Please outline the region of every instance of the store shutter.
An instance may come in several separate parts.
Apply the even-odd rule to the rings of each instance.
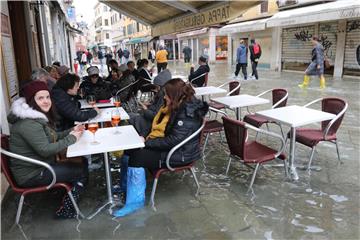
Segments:
[[[311,39],[314,34],[315,28],[313,24],[309,26],[303,26],[299,27],[287,28],[283,29],[282,34],[282,62],[287,63],[310,63],[311,59],[312,46]]]
[[[352,70],[360,70],[360,39],[360,21],[358,20],[356,21],[351,21],[347,22],[346,35],[345,51],[344,64],[344,68]]]
[[[319,40],[323,46],[324,48],[324,53],[327,58],[329,61],[330,65],[334,65],[336,53],[337,38],[338,26],[337,22],[330,22],[328,23],[321,23],[319,26]]]

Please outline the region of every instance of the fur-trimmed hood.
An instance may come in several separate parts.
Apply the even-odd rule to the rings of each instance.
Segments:
[[[26,102],[25,98],[21,97],[13,102],[13,103],[10,110],[10,114],[8,115],[8,119],[9,123],[14,124],[17,120],[22,119],[41,119],[45,121],[46,122],[48,122],[48,119],[45,114],[38,111],[30,107]]]

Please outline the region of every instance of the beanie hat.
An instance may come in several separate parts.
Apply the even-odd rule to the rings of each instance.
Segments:
[[[32,98],[38,92],[42,90],[50,91],[48,90],[47,84],[41,81],[33,81],[27,84],[23,87],[22,93],[25,98],[27,103],[29,103]]]
[[[99,75],[99,71],[98,67],[94,66],[92,66],[88,68],[87,71],[88,75],[90,76],[95,75]]]

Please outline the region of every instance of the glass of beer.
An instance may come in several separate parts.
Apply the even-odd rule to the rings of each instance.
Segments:
[[[88,95],[87,98],[87,102],[93,107],[94,107],[96,103],[96,99],[94,95]]]
[[[93,141],[91,143],[92,145],[96,145],[100,143],[97,140],[96,142],[95,135],[96,131],[97,131],[99,126],[97,122],[92,122],[94,123],[89,123],[88,126],[88,130],[93,133]]]
[[[116,95],[114,96],[113,97],[113,103],[116,108],[120,107],[121,105],[120,96]]]
[[[114,109],[113,111],[112,109],[111,116],[111,123],[113,127],[116,127],[116,132],[115,130],[114,134],[118,134],[122,133],[118,131],[118,125],[121,120],[120,113],[118,109]]]

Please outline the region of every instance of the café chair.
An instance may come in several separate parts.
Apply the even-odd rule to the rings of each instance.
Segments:
[[[199,129],[198,129],[192,134],[180,143],[172,148],[167,155],[166,160],[166,167],[156,170],[154,174],[154,179],[150,200],[150,204],[152,208],[156,211],[155,204],[155,194],[157,187],[158,181],[161,174],[167,172],[177,172],[187,170],[191,172],[194,178],[194,180],[197,186],[197,190],[195,196],[197,196],[199,191],[200,187],[198,180],[195,173],[194,165],[196,161],[191,162],[187,165],[178,167],[172,167],[170,164],[170,160],[172,155],[185,144],[199,135],[203,129],[205,125],[205,121],[203,121],[203,122]]]
[[[259,97],[264,95],[267,93],[271,92],[272,96],[272,105],[271,109],[282,107],[286,106],[288,98],[288,93],[286,89],[277,88],[275,89],[270,89],[263,92],[256,96]],[[265,117],[257,115],[256,113],[251,113],[248,108],[249,115],[248,113],[244,118],[243,121],[256,127],[259,128],[264,124],[266,124],[268,132],[269,128],[268,123],[273,123],[277,124],[280,128],[281,132],[284,138],[284,134],[282,128],[280,124]]]
[[[224,83],[217,87],[219,88],[223,88],[224,86],[228,86],[229,90],[229,92],[225,95],[228,96],[235,96],[240,94],[240,91],[241,85],[240,81],[236,81],[232,80]],[[209,106],[219,110],[224,109],[225,109],[225,105],[212,101],[210,101]]]
[[[69,196],[75,209],[77,213],[80,217],[85,218],[79,209],[77,204],[71,191],[72,187],[69,183],[56,183],[56,176],[54,171],[52,167],[48,164],[42,161],[37,160],[27,157],[22,156],[8,151],[9,147],[9,137],[5,135],[1,135],[1,169],[13,191],[21,194],[16,215],[15,223],[19,224],[21,214],[25,196],[29,194],[34,193],[45,192],[51,189],[58,188],[64,188]],[[32,187],[24,187],[18,186],[11,172],[9,165],[9,161],[11,161],[9,157],[17,159],[18,161],[22,161],[36,165],[38,165],[48,169],[52,173],[53,178],[50,184],[46,186]]]
[[[208,72],[207,72],[205,73],[204,73],[190,80],[190,84],[191,83],[196,80],[200,78],[204,78],[203,77],[205,78],[203,86],[200,87],[204,87],[207,86],[208,82]]]
[[[226,170],[226,176],[229,170],[232,159],[238,159],[247,166],[255,164],[255,167],[247,193],[251,190],[257,173],[261,165],[277,158],[284,160],[285,175],[288,176],[287,167],[287,158],[283,152],[285,145],[283,137],[277,134],[264,130],[255,127],[244,122],[226,117],[222,117],[223,121],[225,134],[230,152],[229,159]],[[248,129],[265,134],[280,140],[281,144],[277,151],[273,149],[256,141],[248,141]]]
[[[339,162],[342,163],[340,156],[339,150],[336,133],[340,126],[342,122],[345,113],[348,107],[348,103],[342,99],[333,97],[329,97],[325,98],[320,98],[313,101],[303,106],[308,107],[314,103],[321,102],[321,107],[322,111],[334,114],[337,116],[334,119],[321,122],[321,128],[300,128],[296,129],[296,137],[295,141],[311,148],[310,158],[308,164],[308,170],[310,170],[312,162],[315,149],[318,143],[325,141],[330,142],[336,145],[336,149]],[[288,138],[291,136],[288,134]]]

